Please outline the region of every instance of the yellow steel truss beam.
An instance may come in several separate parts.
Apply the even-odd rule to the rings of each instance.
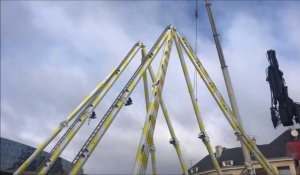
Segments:
[[[151,159],[152,171],[153,175],[157,175],[156,163],[155,152],[155,146],[153,137],[152,136],[150,145]],[[147,113],[149,106],[149,95],[148,84],[147,75],[147,71],[146,71],[143,76],[144,91],[145,95],[146,109],[146,113]],[[146,47],[143,47],[142,50],[142,62],[145,57],[146,57],[147,53],[146,51]],[[149,69],[150,67],[152,65],[149,65]]]
[[[213,164],[218,174],[221,175],[222,173],[219,165],[212,148],[210,143],[208,135],[206,132],[203,120],[200,114],[200,110],[197,102],[189,75],[187,67],[182,53],[182,49],[180,44],[178,40],[178,36],[173,31],[173,37],[174,37],[177,50],[183,72],[186,82],[190,96],[193,106],[196,116],[199,128],[200,128],[200,131],[199,138],[201,138],[206,147],[211,158]]]
[[[195,67],[198,73],[204,82],[214,98],[230,124],[234,131],[236,136],[245,144],[248,149],[256,158],[260,163],[264,169],[267,174],[274,174],[272,175],[278,174],[277,170],[269,164],[266,158],[265,157],[251,140],[244,133],[242,128],[237,121],[233,113],[218,90],[216,86],[209,76],[207,72],[196,55],[194,53],[191,47],[185,38],[180,38],[180,37],[177,32],[176,34],[181,44],[185,51]]]
[[[136,161],[134,169],[134,174],[145,174],[147,168],[149,152],[151,155],[153,174],[156,174],[155,157],[155,152],[150,150],[154,148],[154,144],[153,137],[159,105],[161,106],[165,118],[172,138],[170,142],[175,148],[184,174],[188,174],[181,152],[180,147],[173,128],[165,105],[162,96],[162,92],[170,55],[173,41],[174,39],[183,71],[190,96],[196,116],[200,131],[199,138],[201,138],[209,153],[214,164],[217,173],[221,175],[221,171],[210,144],[209,139],[204,126],[199,107],[194,95],[192,86],[182,51],[183,48],[220,108],[238,138],[256,158],[262,166],[267,174],[278,175],[277,170],[272,167],[264,156],[257,147],[245,134],[242,127],[236,119],[232,111],[225,101],[198,58],[195,54],[185,38],[181,38],[172,26],[168,26],[158,39],[146,56],[146,48],[139,42],[133,48],[117,68],[112,71],[106,79],[99,84],[93,92],[84,99],[56,129],[49,138],[40,145],[37,149],[18,169],[14,174],[21,174],[26,168],[44,149],[75,116],[79,115],[64,135],[54,147],[45,162],[38,171],[38,174],[46,174],[61,153],[75,135],[82,125],[91,114],[123,71],[140,48],[142,48],[142,62],[114,102],[103,117],[74,159],[70,174],[78,174],[83,166],[90,156],[116,116],[126,102],[129,97],[142,77],[144,82],[145,98],[147,110],[147,115],[139,145],[136,157]],[[153,60],[165,42],[166,43],[157,76],[155,79],[151,64]],[[149,95],[146,71],[148,68],[153,82],[153,86],[151,103],[149,103]]]
[[[29,165],[45,148],[61,131],[65,127],[67,127],[70,121],[77,115],[79,111],[83,110],[64,135],[55,146],[50,153],[50,157],[46,158],[45,162],[41,165],[40,169],[39,174],[45,174],[50,168],[52,166],[63,150],[71,140],[76,133],[93,110],[99,103],[104,96],[130,62],[134,56],[142,46],[142,42],[137,42],[120,64],[92,91],[91,94],[86,97],[69,115],[65,121],[61,122],[48,139],[45,140],[34,152],[14,173],[14,175],[21,174]]]
[[[134,174],[145,174],[146,168],[147,170],[148,159],[148,155],[150,151],[150,145],[154,130],[156,122],[157,114],[159,106],[159,92],[162,92],[165,77],[168,65],[171,50],[172,44],[172,37],[171,33],[169,33],[164,50],[163,51],[163,56],[160,63],[159,70],[156,80],[157,80],[153,85],[152,95],[152,99],[148,109],[147,112],[147,116],[144,125],[143,129],[143,133],[141,137],[136,157],[136,162],[134,170]]]
[[[101,92],[100,91],[96,98],[91,100],[91,104],[88,106],[87,110],[83,112],[81,116],[78,117],[78,120],[75,120],[63,137],[61,139],[50,153],[49,157],[46,158],[45,163],[41,164],[41,166],[38,170],[38,174],[41,175],[46,174],[54,164],[59,156],[70,142],[81,127],[85,122],[92,114],[92,113],[109,90],[117,79],[118,79],[121,74],[134,57],[139,50],[142,45],[142,43],[137,43],[128,54],[125,58],[120,67],[116,70],[114,72],[111,79],[107,82]]]
[[[168,112],[161,93],[160,91],[158,92],[159,96],[159,102],[168,127],[171,137],[170,143],[174,146],[175,149],[181,165],[182,171],[185,175],[187,175],[188,174],[186,165],[182,155],[181,150],[178,139],[177,138],[170,119],[169,114]],[[156,82],[155,75],[151,65],[149,66],[149,70],[151,77],[153,83]]]
[[[80,170],[94,150],[97,145],[122,107],[127,100],[129,96],[132,92],[148,67],[151,63],[165,41],[170,32],[170,26],[168,26],[156,42],[134,74],[121,92],[97,126],[86,142],[78,153],[73,161],[73,165],[71,169],[70,174],[79,174]]]

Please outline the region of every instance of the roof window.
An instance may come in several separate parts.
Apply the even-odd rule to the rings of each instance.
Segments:
[[[222,164],[224,167],[229,166],[233,166],[233,160],[225,160],[227,161],[222,161]]]

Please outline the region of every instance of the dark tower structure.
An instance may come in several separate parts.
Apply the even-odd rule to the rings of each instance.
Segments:
[[[267,79],[265,79],[269,82],[271,93],[271,117],[273,124],[274,128],[281,124],[284,126],[291,126],[295,123],[293,122],[300,124],[300,104],[293,101],[288,95],[288,89],[286,85],[285,86],[285,81],[283,77],[283,73],[279,68],[275,50],[271,50],[267,51],[268,60],[270,64],[270,65],[267,69]]]

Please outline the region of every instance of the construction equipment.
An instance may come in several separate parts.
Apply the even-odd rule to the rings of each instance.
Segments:
[[[281,124],[284,126],[291,126],[295,123],[300,124],[300,104],[293,101],[288,95],[288,88],[285,84],[285,81],[283,77],[283,73],[279,68],[275,50],[268,50],[267,53],[268,60],[270,64],[270,65],[267,69],[267,79],[265,79],[269,82],[271,93],[271,117],[274,128]]]
[[[162,96],[164,83],[173,42],[175,42],[181,65],[185,78],[188,89],[193,105],[200,132],[198,136],[203,141],[215,167],[217,173],[222,174],[221,169],[212,150],[208,136],[205,130],[204,123],[200,114],[200,110],[197,102],[182,51],[186,53],[210,92],[228,121],[233,130],[235,135],[245,144],[247,149],[252,153],[262,166],[267,174],[278,174],[277,170],[272,167],[264,156],[252,141],[245,133],[240,124],[235,117],[233,112],[227,104],[198,58],[185,38],[180,36],[173,26],[168,26],[158,39],[150,51],[146,55],[145,47],[141,42],[137,43],[121,63],[96,89],[88,99],[80,106],[80,110],[76,108],[76,114],[72,115],[73,119],[77,115],[76,119],[52,150],[49,157],[47,158],[38,170],[36,174],[46,174],[58,157],[73,138],[87,118],[93,116],[93,112],[107,92],[123,71],[140,48],[142,48],[142,61],[128,82],[104,115],[100,120],[98,124],[92,133],[73,160],[70,174],[78,174],[85,163],[93,152],[107,130],[110,126],[120,110],[129,100],[131,94],[142,77],[144,82],[146,104],[147,108],[147,113],[142,134],[137,152],[135,165],[134,174],[145,174],[147,168],[149,153],[151,153],[153,174],[156,174],[155,159],[154,153],[155,149],[153,139],[158,109],[161,105],[168,126],[171,137],[169,143],[173,145],[176,151],[183,173],[187,175],[187,170],[180,147],[178,139],[177,139],[173,128]],[[151,64],[161,48],[165,43],[165,45],[157,76],[155,77],[152,69]],[[149,70],[153,83],[151,100],[149,100],[149,95],[147,91],[147,84],[146,71]],[[34,153],[34,155],[21,166],[14,174],[18,174],[22,173],[28,164],[38,153]],[[43,145],[38,148],[43,149],[47,145]]]
[[[69,122],[73,120],[76,115],[78,115],[76,119],[72,124],[67,131],[61,138],[54,147],[50,153],[49,157],[45,159],[38,171],[42,173],[40,174],[45,174],[49,170],[63,150],[68,144],[83,124],[88,117],[92,114],[92,112],[106,94],[110,88],[119,77],[124,70],[138,51],[141,47],[142,43],[138,42],[134,46],[120,64],[92,91],[91,94],[86,97],[69,115],[65,121],[61,122],[51,135],[51,136],[44,141],[35,151],[13,174],[21,174],[29,165],[45,148],[62,130],[63,128],[67,127]]]
[[[241,130],[243,130],[243,126],[239,111],[234,92],[233,88],[229,74],[228,67],[226,63],[221,45],[219,39],[216,26],[214,20],[211,8],[211,4],[206,0],[205,1],[206,7],[209,19],[211,25],[211,29],[213,34],[214,42],[215,40],[216,49],[218,54],[225,83],[231,106],[235,117],[241,128]],[[256,174],[254,169],[252,165],[252,161],[248,150],[247,149],[245,144],[240,140],[244,158],[245,169],[247,170],[249,174],[254,175]]]

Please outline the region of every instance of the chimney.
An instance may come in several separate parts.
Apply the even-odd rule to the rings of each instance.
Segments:
[[[216,151],[216,158],[220,158],[222,156],[223,148],[222,146],[218,145],[215,147]]]

